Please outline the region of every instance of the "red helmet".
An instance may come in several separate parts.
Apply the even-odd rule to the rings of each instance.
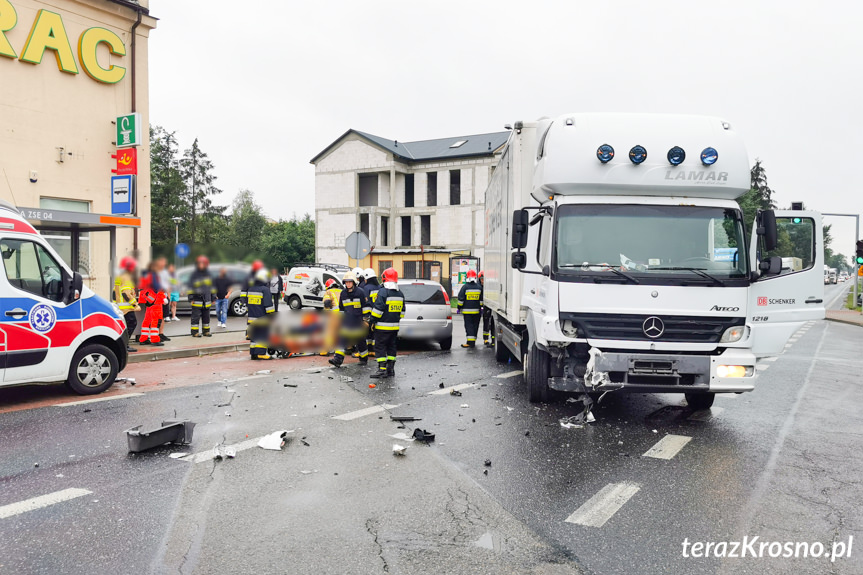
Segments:
[[[251,265],[251,270],[252,272],[256,272],[264,268],[264,263],[260,260],[259,259],[254,261]]]
[[[335,280],[331,278],[326,281],[325,286],[328,290],[329,289],[336,284]]]
[[[393,282],[398,282],[398,273],[394,268],[390,267],[385,270],[381,276],[384,283]]]
[[[474,281],[477,277],[477,274],[475,270],[469,270],[466,275],[466,279],[469,280],[474,279]]]
[[[121,269],[130,272],[134,271],[137,266],[137,261],[130,256],[126,256],[121,260],[120,265]]]
[[[484,276],[484,271],[480,271],[478,275],[478,278],[482,279]]]
[[[206,266],[208,266],[210,262],[207,256],[203,255],[200,255],[196,260],[198,264],[202,264],[202,263]]]

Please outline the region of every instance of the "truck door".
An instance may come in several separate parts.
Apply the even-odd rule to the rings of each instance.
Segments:
[[[782,262],[778,274],[769,275],[762,273],[761,277],[751,284],[749,298],[749,319],[752,330],[753,352],[758,357],[776,355],[782,352],[787,341],[793,333],[807,321],[825,318],[823,271],[824,262],[823,247],[823,231],[820,213],[804,211],[775,211],[778,243],[775,250],[768,252],[764,250],[763,240],[753,232],[750,248],[750,259],[753,269],[758,269],[759,263],[773,257],[780,257]]]
[[[6,342],[4,382],[25,381],[34,378],[53,376],[65,372],[68,368],[68,363],[59,362],[60,356],[56,354],[47,362],[48,354],[53,349],[62,353],[62,348],[68,349],[71,342],[81,331],[80,303],[76,302],[67,306],[62,303],[62,272],[59,264],[42,245],[35,241],[4,238],[0,240],[0,254],[3,262],[4,276],[0,281],[2,292],[0,299],[0,329]]]

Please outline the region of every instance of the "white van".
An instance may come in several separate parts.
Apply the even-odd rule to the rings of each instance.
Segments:
[[[53,249],[10,203],[0,201],[0,251],[4,270],[0,277],[0,386],[40,383],[64,382],[77,393],[87,395],[100,393],[111,387],[117,375],[127,364],[127,336],[124,318],[117,307],[83,286],[82,275],[71,271]]]
[[[335,264],[319,264],[302,264],[291,268],[287,275],[287,280],[284,285],[284,300],[292,309],[296,310],[306,307],[323,309],[323,297],[326,290],[326,284],[329,279],[334,279],[339,288],[343,288],[341,278],[350,268],[346,266]]]

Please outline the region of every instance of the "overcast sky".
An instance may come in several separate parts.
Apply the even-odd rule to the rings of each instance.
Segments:
[[[747,1],[538,1],[377,1],[313,2],[194,0],[151,0],[150,13],[161,20],[150,36],[150,121],[177,133],[183,149],[196,137],[214,162],[224,205],[242,188],[250,188],[271,218],[314,213],[314,168],[308,161],[350,127],[403,141],[496,131],[516,120],[587,111],[676,112],[721,115],[743,134],[751,160],[761,158],[780,206],[799,200],[823,212],[858,212],[862,196],[855,175],[862,154],[861,71],[863,4],[857,2]],[[830,218],[837,236],[834,246],[847,255],[853,251],[853,223]]]

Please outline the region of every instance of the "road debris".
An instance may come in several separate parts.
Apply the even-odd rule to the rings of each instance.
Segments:
[[[169,457],[173,459],[177,459],[182,458],[190,454],[182,452],[176,452],[174,453],[169,454]]]
[[[213,450],[212,459],[217,460],[221,460],[230,458],[232,459],[236,457],[236,449],[233,447],[223,445],[220,443],[214,446]]]
[[[392,447],[393,455],[399,456],[403,456],[406,454],[407,448],[406,446],[399,445],[394,443]]]
[[[296,384],[285,383],[284,382],[283,387],[297,388],[299,386]]]
[[[268,375],[272,373],[272,370],[266,369],[262,370],[259,370],[255,372],[255,375]]]
[[[435,434],[419,428],[416,428],[413,433],[413,438],[421,442],[433,442],[435,439]]]
[[[460,397],[463,395],[462,392],[455,389],[453,389],[450,391],[450,395],[453,396]]]
[[[461,404],[460,407],[463,408],[469,408],[469,404]]]
[[[370,383],[368,387],[371,389],[372,389],[376,388],[376,384],[372,383]]]
[[[257,445],[263,449],[281,451],[281,450],[285,443],[287,434],[291,433],[295,430],[279,430],[266,435],[260,439]]]
[[[185,420],[169,420],[161,422],[161,427],[146,431],[140,431],[142,424],[126,430],[129,452],[135,453],[151,449],[168,443],[183,444],[188,444],[192,442],[194,423],[187,419]]]
[[[408,416],[390,415],[391,420],[394,421],[400,422],[413,421],[419,421],[422,419],[411,416]]]
[[[302,437],[300,441],[302,445],[309,447],[310,447],[310,444],[306,441],[306,437]]]
[[[445,388],[445,386],[443,382],[442,382],[440,383],[439,384],[439,388],[441,389]]]
[[[490,459],[486,459],[484,463],[484,466],[487,467],[491,467],[492,465],[492,463]]]
[[[316,473],[319,471],[316,469],[314,470],[301,470],[300,473],[304,475],[308,475],[311,474]]]
[[[401,441],[405,441],[409,442],[414,441],[414,437],[409,437],[406,433],[400,432],[389,436],[390,437],[397,440]]]

